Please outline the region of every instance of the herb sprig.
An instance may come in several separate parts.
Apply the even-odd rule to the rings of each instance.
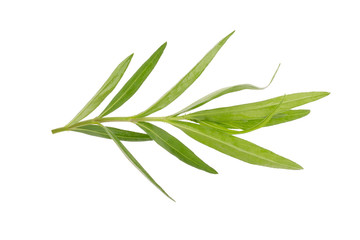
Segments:
[[[199,142],[223,153],[251,164],[275,168],[296,170],[303,169],[299,164],[234,135],[246,133],[264,127],[289,122],[303,117],[309,114],[310,110],[294,110],[294,108],[327,96],[329,92],[305,92],[286,95],[258,102],[251,103],[187,113],[209,102],[226,94],[243,90],[261,90],[268,86],[261,88],[248,84],[244,84],[223,88],[204,96],[188,106],[171,115],[163,117],[148,117],[152,114],[164,108],[170,104],[189,88],[205,69],[226,42],[234,32],[232,32],[214,46],[178,83],[161,97],[155,103],[145,110],[134,116],[124,117],[105,117],[121,106],[134,95],[155,67],[161,56],[167,44],[162,44],[132,76],[104,109],[99,116],[88,120],[82,120],[93,112],[114,89],[124,74],[131,61],[133,54],[124,59],[113,72],[97,93],[69,123],[63,127],[51,130],[53,134],[65,131],[73,131],[103,138],[112,139],[128,159],[143,175],[168,197],[173,200],[157,183],[135,158],[124,145],[121,141],[132,141],[136,142],[152,140],[183,162],[191,166],[212,174],[217,174],[217,171],[203,161],[191,150],[176,138],[164,130],[149,122],[165,122],[179,129],[192,138]],[[146,133],[125,130],[102,125],[109,122],[130,122],[135,124]],[[279,67],[278,67],[270,82],[274,79]]]

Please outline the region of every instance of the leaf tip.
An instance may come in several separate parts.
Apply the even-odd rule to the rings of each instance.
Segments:
[[[176,200],[174,199],[168,194],[164,191],[162,191],[169,199],[176,203]]]
[[[167,45],[167,41],[165,42],[161,45],[161,48],[165,48]]]
[[[133,52],[132,54],[131,54],[126,58],[129,60],[131,60],[134,54]]]
[[[303,170],[304,168],[298,164],[294,162],[293,163],[291,166],[290,165],[288,169],[293,170]]]
[[[211,166],[207,165],[206,168],[200,169],[208,173],[213,174],[218,174],[218,172],[213,168]]]
[[[232,36],[235,32],[235,30],[233,31],[224,38],[223,41],[225,41]]]
[[[331,92],[326,92],[320,91],[322,92],[317,92],[318,94],[318,99],[320,99],[329,95],[330,93]]]
[[[273,76],[267,86],[263,87],[265,88],[269,87],[275,78],[276,75],[281,65],[281,64],[280,62],[274,74],[273,75]]]

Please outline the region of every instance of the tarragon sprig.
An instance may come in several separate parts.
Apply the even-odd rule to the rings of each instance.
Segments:
[[[329,92],[306,92],[290,94],[258,102],[193,112],[188,112],[226,94],[243,90],[260,90],[267,87],[258,87],[248,84],[241,84],[220,89],[205,96],[173,114],[163,117],[149,117],[149,115],[158,111],[169,105],[191,86],[209,64],[221,48],[234,32],[232,32],[214,46],[178,83],[148,108],[134,116],[122,117],[106,117],[117,109],[133,96],[154,69],[166,47],[166,43],[162,44],[133,75],[98,116],[88,120],[82,120],[93,112],[113,90],[124,74],[134,54],[132,54],[123,60],[96,94],[68,124],[61,128],[53,129],[52,133],[67,131],[73,131],[103,138],[112,139],[128,159],[151,182],[168,197],[173,200],[160,186],[141,165],[121,141],[132,141],[136,142],[152,140],[183,162],[191,166],[215,175],[217,171],[203,161],[191,150],[176,138],[161,128],[149,122],[165,122],[179,129],[192,138],[210,147],[230,156],[252,164],[269,167],[296,170],[303,169],[299,164],[234,135],[246,133],[264,127],[284,123],[301,118],[309,114],[310,110],[294,110],[294,108],[327,96]],[[105,126],[109,122],[130,122],[136,124],[144,133],[131,131]],[[277,73],[277,69],[270,82],[271,83]]]

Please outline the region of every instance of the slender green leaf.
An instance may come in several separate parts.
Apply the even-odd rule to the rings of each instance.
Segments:
[[[257,87],[253,85],[249,84],[245,84],[237,85],[220,89],[209,94],[201,98],[183,109],[174,114],[173,116],[177,116],[178,115],[189,111],[199,107],[213,100],[226,94],[231,93],[238,91],[245,90],[261,90],[267,88],[271,83],[275,77],[278,70],[280,66],[280,63],[274,74],[270,82],[267,86],[263,87]]]
[[[148,141],[153,140],[146,134],[141,133],[110,127],[106,127],[109,129],[116,135],[119,140],[128,141]],[[103,138],[111,139],[105,130],[101,126],[95,125],[87,125],[85,126],[80,126],[73,129],[71,130],[78,132],[86,134]]]
[[[78,122],[87,116],[97,108],[107,96],[111,93],[118,83],[124,74],[133,56],[133,54],[131,54],[131,55],[121,62],[113,72],[108,79],[98,91],[92,98],[83,108],[67,125],[68,126]]]
[[[153,184],[164,194],[169,198],[174,201],[176,201],[168,195],[155,181],[149,174],[140,164],[128,150],[120,141],[115,134],[109,128],[99,124],[99,125],[103,127],[106,132],[117,145],[124,154],[128,159],[149,181]]]
[[[275,114],[271,119],[265,126],[270,126],[288,122],[291,121],[301,118],[309,114],[311,110],[289,110],[284,112]],[[254,119],[242,120],[227,122],[223,122],[222,121],[221,126],[225,128],[237,129],[241,129],[245,130],[249,129],[259,123],[264,118],[256,118]]]
[[[204,162],[197,156],[187,147],[184,144],[164,130],[154,125],[147,122],[138,122],[137,125],[145,131],[153,140],[170,153],[176,157],[180,160],[189,165],[199,169],[210,173],[217,174],[216,170],[215,170]]]
[[[245,140],[217,130],[212,128],[188,122],[174,121],[169,121],[169,123],[183,131],[184,133],[203,144],[215,149],[223,153],[251,164],[259,165],[269,167],[287,169],[291,169],[295,170],[302,169],[302,167],[296,163],[286,158],[280,156],[270,151]]]
[[[135,73],[127,82],[123,87],[112,100],[109,104],[99,116],[101,117],[105,116],[109,114],[118,108],[122,105],[133,96],[153,70],[160,58],[167,44],[166,42],[158,48],[152,55]]]
[[[245,120],[257,118],[263,118],[271,113],[272,109],[280,100],[282,96],[274,98],[259,102],[233,106],[200,111],[189,114],[184,116],[185,120],[186,119],[197,121],[204,121],[220,122]],[[298,93],[287,95],[286,96],[278,112],[283,112],[295,107],[320,99],[328,95],[328,92],[305,92],[303,93]]]
[[[279,110],[285,99],[286,95],[284,95],[280,102],[274,109],[270,114],[256,124],[249,128],[245,130],[240,131],[236,134],[242,134],[257,130],[265,126]]]
[[[280,102],[277,106],[275,106],[274,110],[267,116],[260,121],[255,124],[249,128],[245,130],[237,131],[239,130],[233,130],[227,129],[229,130],[225,132],[229,132],[233,134],[242,134],[257,130],[265,126],[272,118],[278,111],[284,100],[286,95],[284,95]],[[219,127],[215,127],[218,129],[219,129]]]
[[[151,114],[165,107],[171,103],[181,95],[187,88],[191,86],[194,82],[202,73],[218,52],[228,39],[234,32],[232,32],[218,43],[196,64],[194,68],[191,69],[189,73],[188,73],[172,88],[166,93],[156,102],[146,110],[137,115],[137,117],[143,117]]]

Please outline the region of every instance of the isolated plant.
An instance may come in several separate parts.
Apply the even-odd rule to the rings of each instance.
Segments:
[[[297,93],[281,96],[258,102],[187,113],[215,99],[229,93],[247,89],[254,90],[265,89],[248,84],[237,85],[220,89],[205,96],[179,111],[169,116],[161,117],[148,117],[152,114],[166,107],[176,99],[188,88],[193,84],[212,60],[220,49],[234,32],[232,32],[218,43],[173,87],[162,96],[155,103],[145,110],[134,116],[124,117],[106,117],[120,107],[135,94],[152,71],[160,58],[166,46],[166,42],[160,46],[140,68],[136,71],[105,108],[97,117],[87,120],[82,120],[93,112],[114,89],[124,74],[133,56],[133,53],[120,63],[100,89],[85,106],[66,126],[52,130],[53,133],[68,131],[73,131],[104,138],[112,139],[128,159],[151,182],[168,197],[173,200],[156,182],[140,164],[124,145],[122,141],[131,141],[136,142],[153,140],[170,153],[188,165],[213,174],[218,172],[202,160],[191,150],[176,138],[164,130],[149,122],[165,122],[179,129],[192,138],[199,142],[223,153],[251,164],[275,168],[297,170],[302,169],[301,165],[234,135],[246,133],[264,127],[284,123],[301,118],[309,114],[310,110],[294,110],[294,108],[327,96],[329,92],[307,92]],[[130,122],[135,124],[146,133],[130,131],[103,125],[110,122]],[[271,81],[276,75],[277,69]]]

